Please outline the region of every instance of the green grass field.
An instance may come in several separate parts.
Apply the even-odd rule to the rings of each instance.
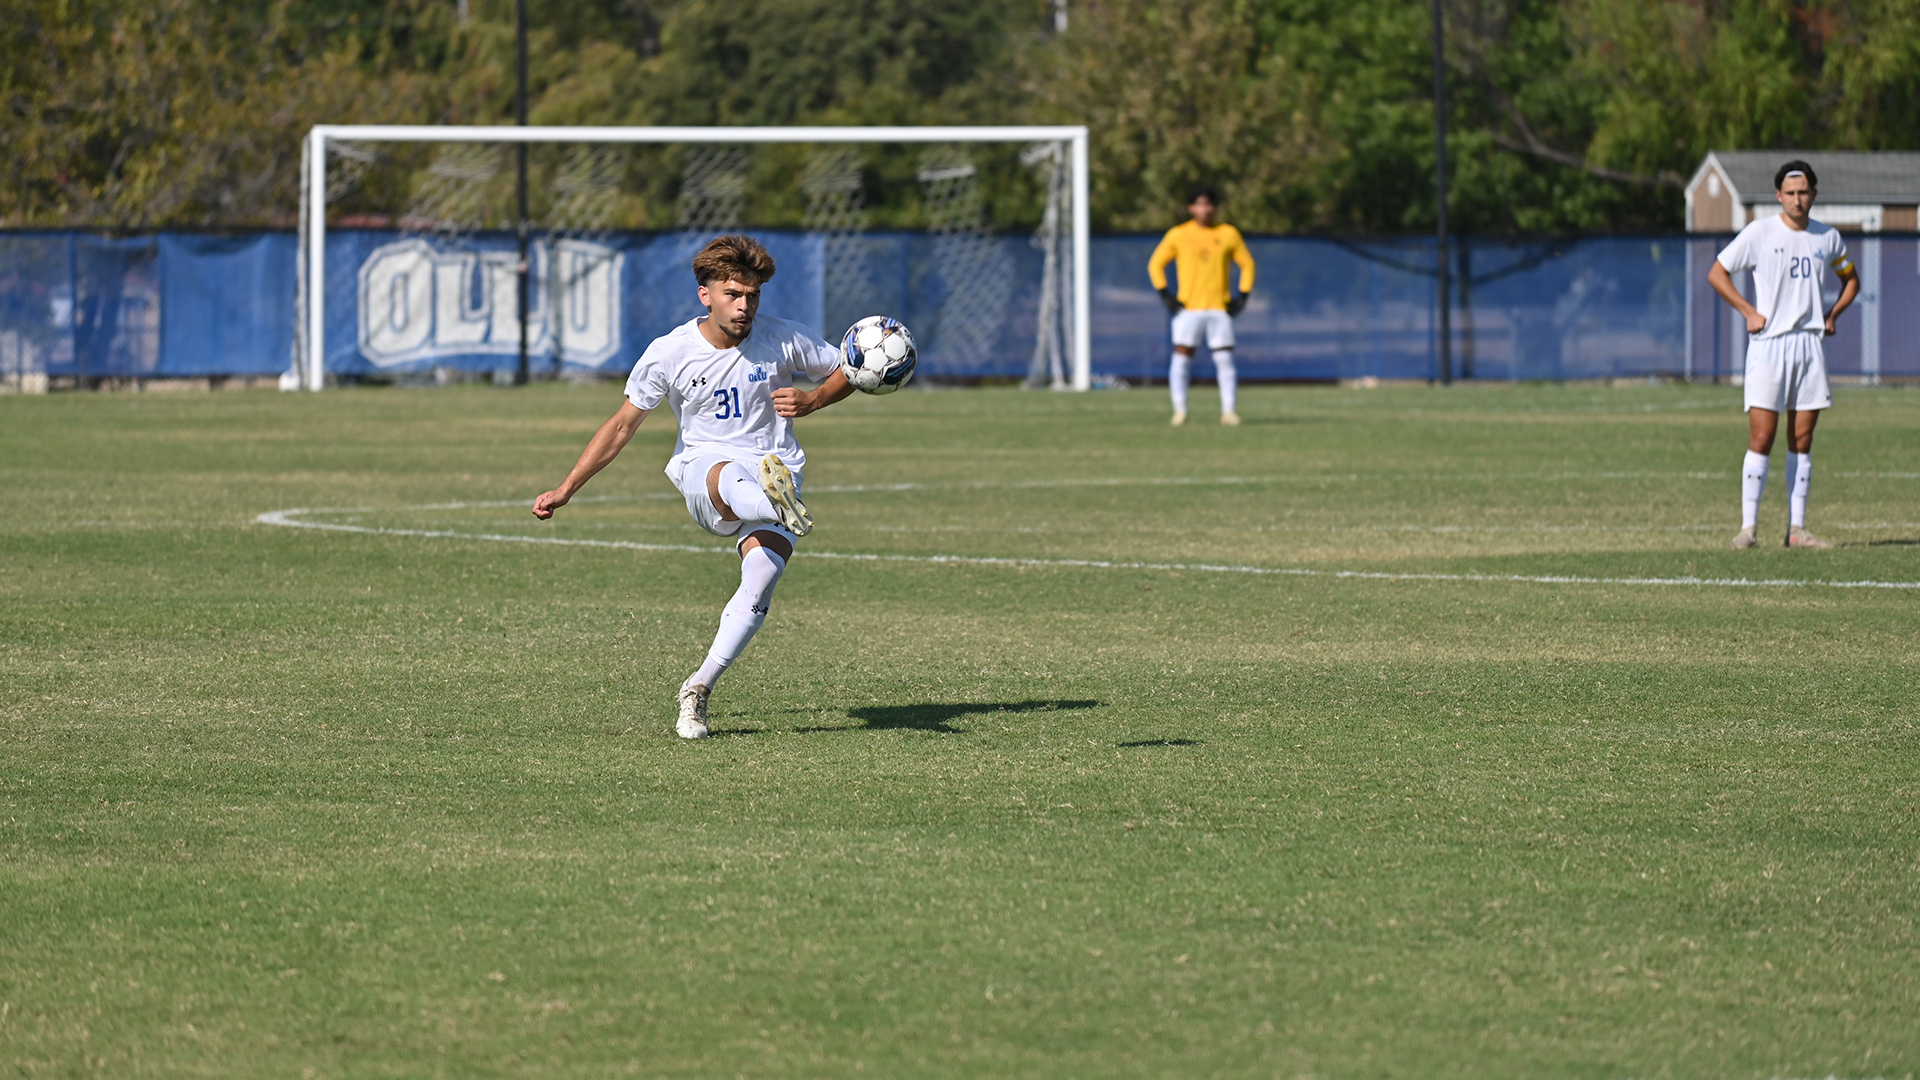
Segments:
[[[1920,391],[1846,391],[1818,434],[1812,525],[1836,551],[1730,550],[1744,431],[1736,390],[1705,388],[1252,389],[1241,429],[1167,427],[1163,393],[926,392],[852,401],[802,423],[815,517],[763,632],[714,697],[715,739],[673,738],[671,694],[703,652],[737,572],[725,553],[484,540],[482,534],[709,548],[660,474],[673,432],[655,425],[552,524],[525,514],[619,399],[613,387],[0,398],[0,476],[11,499],[0,530],[0,1075],[21,1076],[1898,1077],[1920,1072],[1920,591],[1821,582],[1920,583]],[[304,522],[455,536],[276,528],[257,516],[301,507]],[[1777,542],[1786,516],[1777,462],[1763,532]],[[1376,577],[1228,573],[1201,565],[1362,572]],[[1027,559],[998,563],[823,558],[824,554]]]

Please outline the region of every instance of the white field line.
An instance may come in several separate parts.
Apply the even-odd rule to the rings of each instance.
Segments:
[[[1427,473],[1305,473],[1286,476],[1146,477],[1012,481],[978,481],[935,484],[909,482],[867,485],[807,486],[807,494],[848,494],[964,490],[1025,490],[1085,487],[1164,486],[1232,486],[1271,484],[1375,481],[1484,480],[1492,479],[1554,481],[1585,479],[1665,479],[1724,480],[1736,475],[1731,472],[1691,471],[1663,472],[1595,472],[1564,471],[1547,473],[1508,474],[1491,472],[1450,475]],[[502,500],[452,502],[408,507],[414,510],[447,510],[531,505],[529,498]],[[680,500],[678,492],[652,492],[638,495],[607,495],[575,498],[572,504],[648,500]],[[1833,476],[1853,478],[1920,479],[1920,473],[1839,472]]]
[[[1281,482],[1282,477],[1255,477],[1207,478],[1117,478],[1001,482],[986,481],[939,484],[902,483],[883,485],[814,486],[806,489],[808,494],[851,494],[917,491],[1051,488],[1076,487],[1241,485]],[[1668,526],[1646,525],[1490,525],[1468,526],[1401,524],[1371,524],[1344,526],[1256,526],[1253,532],[1398,533],[1460,534],[1512,533],[1527,534],[1588,533],[1636,533],[1721,531],[1725,524],[1703,524]],[[530,499],[457,501],[397,508],[404,511],[457,510],[530,506]],[[671,492],[576,497],[569,505],[661,500],[682,501],[683,495]],[[1920,527],[1920,522],[1882,522],[1870,523],[1831,523],[1826,528],[1841,530],[1865,530]],[[371,508],[285,511],[281,513],[375,513]],[[879,529],[886,532],[968,531],[965,527],[924,529],[909,527]],[[1678,475],[1714,478],[1717,474],[1689,473]],[[1597,475],[1614,478],[1639,474],[1606,473]],[[300,527],[321,528],[311,523]],[[668,546],[659,550],[681,550]]]
[[[869,562],[1008,567],[1166,571],[1389,581],[1655,586],[1766,587],[1824,587],[1854,589],[1920,589],[1920,581],[1909,582],[1679,577],[1600,577],[1577,575],[1511,575],[1464,573],[1403,573],[1191,563],[1162,563],[1085,559],[1052,559],[980,556],[871,554],[807,550],[806,558]],[[303,515],[322,513],[366,513],[371,508],[349,509],[290,509],[259,514],[255,522],[265,525],[364,534],[648,551],[733,555],[735,546],[686,545],[365,526],[300,520]],[[439,505],[431,509],[519,505],[525,500]]]

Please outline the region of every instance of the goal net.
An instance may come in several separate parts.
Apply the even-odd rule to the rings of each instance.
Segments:
[[[830,342],[865,314],[892,314],[914,329],[924,377],[1024,379],[1030,386],[1090,387],[1086,128],[1082,127],[754,128],[319,126],[309,131],[303,155],[297,348],[285,385],[319,391],[333,379],[485,373],[495,381],[622,373],[654,337],[700,313],[688,264],[712,236],[747,230],[767,244],[779,268],[763,293],[762,312],[809,325]]]

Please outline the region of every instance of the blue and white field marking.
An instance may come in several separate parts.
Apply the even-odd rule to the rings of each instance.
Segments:
[[[1385,572],[1218,564],[948,555],[913,555],[836,552],[805,549],[805,558],[869,562],[1000,567],[1192,572],[1262,576],[1420,582],[1468,582],[1567,585],[1766,587],[1920,590],[1920,581],[1716,578],[1696,577],[1603,577],[1569,574],[1563,575]],[[305,520],[308,515],[472,509],[528,506],[527,499],[427,504],[378,510],[374,508],[291,509],[262,513],[254,520],[264,525],[346,533],[660,552],[735,555],[735,545],[672,544],[370,526]],[[921,485],[900,485],[896,487],[816,488],[812,492],[910,490]],[[632,497],[577,498],[573,503],[625,501]],[[681,499],[677,493],[654,493],[640,498]]]

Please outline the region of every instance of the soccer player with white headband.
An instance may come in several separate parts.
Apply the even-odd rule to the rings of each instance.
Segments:
[[[1751,428],[1742,481],[1742,527],[1731,543],[1735,549],[1755,547],[1759,505],[1767,481],[1769,457],[1782,413],[1787,417],[1789,520],[1787,547],[1830,548],[1832,544],[1809,533],[1804,525],[1811,472],[1811,442],[1821,411],[1832,405],[1822,339],[1836,333],[1836,320],[1855,299],[1860,284],[1837,229],[1809,218],[1818,188],[1813,167],[1797,159],[1780,167],[1775,176],[1776,196],[1783,212],[1753,221],[1719,254],[1707,276],[1714,290],[1744,316],[1749,336],[1743,391]],[[1730,273],[1752,269],[1758,304],[1750,304],[1734,286]],[[1823,310],[1823,291],[1830,271],[1843,285],[1832,309]]]
[[[597,431],[562,484],[536,498],[531,512],[547,520],[623,450],[651,411],[665,403],[677,417],[680,437],[665,470],[697,524],[716,536],[737,537],[742,582],[722,612],[719,629],[705,660],[678,690],[677,734],[689,740],[708,736],[708,698],[724,670],[739,656],[766,619],[774,590],[798,540],[814,525],[799,495],[806,458],[793,432],[792,421],[847,397],[854,390],[841,372],[839,353],[801,325],[757,313],[763,284],[775,274],[775,262],[758,240],[738,235],[713,239],[692,261],[700,300],[709,312],[652,341],[632,370],[621,406]],[[820,383],[814,391],[799,391],[791,382],[796,372]]]

